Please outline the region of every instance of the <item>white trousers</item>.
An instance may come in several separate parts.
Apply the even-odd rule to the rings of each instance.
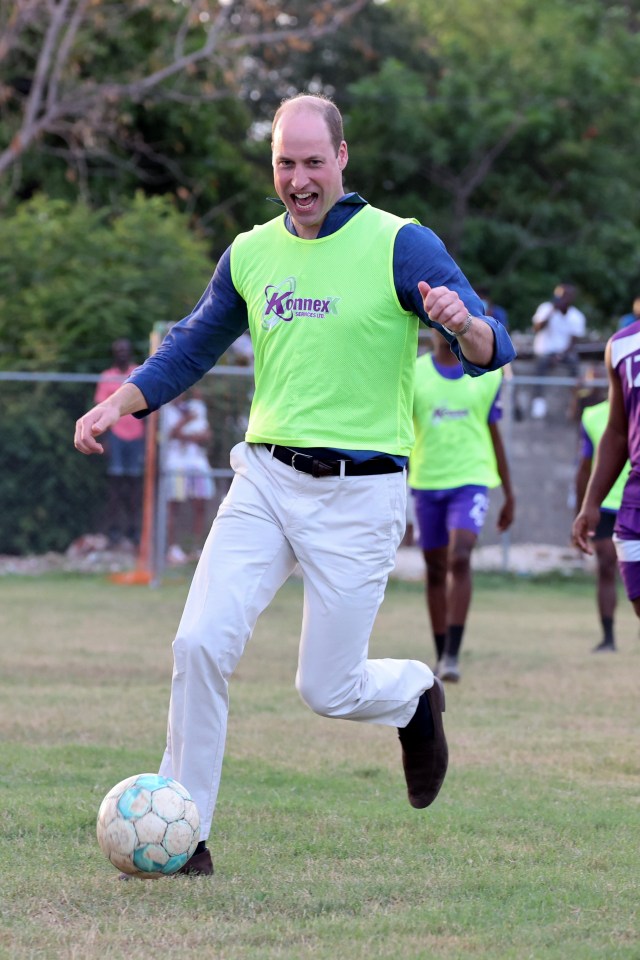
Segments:
[[[319,715],[404,727],[414,714],[419,695],[435,682],[429,666],[416,660],[368,659],[369,638],[404,529],[406,512],[406,482],[403,472],[378,476],[313,478],[277,461],[263,445],[240,443],[230,453],[235,478],[214,522],[196,571],[173,646],[174,662],[166,749],[159,772],[179,780],[191,793],[201,816],[201,838],[209,835],[220,780],[228,713],[228,682],[260,615],[299,562],[304,584],[304,604],[296,687],[303,701]]]

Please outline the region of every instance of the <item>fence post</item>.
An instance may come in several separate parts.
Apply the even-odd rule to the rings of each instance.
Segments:
[[[157,410],[151,412],[147,419],[145,438],[145,464],[144,468],[142,525],[140,541],[135,569],[112,574],[110,578],[113,582],[121,584],[139,584],[157,587],[158,583],[155,546],[156,494],[159,415]],[[156,323],[151,331],[150,340],[149,357],[156,352],[166,329],[166,323]]]

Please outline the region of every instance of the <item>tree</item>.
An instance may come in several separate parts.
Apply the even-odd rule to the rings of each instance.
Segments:
[[[64,196],[65,180],[86,200],[99,203],[113,202],[114,177],[126,191],[136,177],[152,192],[177,192],[188,209],[195,209],[204,193],[200,211],[221,205],[221,215],[247,199],[248,174],[243,183],[237,166],[247,170],[243,148],[250,116],[241,103],[243,82],[251,63],[250,53],[260,46],[278,50],[284,58],[293,44],[313,43],[339,29],[368,4],[371,0],[319,0],[294,18],[270,0],[22,0],[0,8],[0,143],[8,144],[0,153],[0,177],[5,208],[14,196],[23,199],[52,181],[51,165],[58,171],[57,193]],[[42,157],[46,155],[49,169],[43,172]],[[207,103],[217,109],[201,110]]]
[[[38,196],[21,204],[14,215],[0,219],[0,369],[28,371],[85,372],[96,373],[111,365],[111,341],[124,336],[134,341],[136,357],[141,361],[148,353],[150,332],[155,322],[170,323],[187,314],[207,282],[212,269],[205,241],[188,229],[187,218],[176,210],[170,198],[136,196],[113,212]],[[65,549],[73,538],[95,527],[97,506],[104,503],[104,461],[93,463],[79,457],[72,444],[74,422],[92,403],[95,385],[90,382],[48,382],[45,377],[33,382],[3,382],[0,439],[5,466],[0,481],[0,498],[5,506],[0,522],[0,552],[17,553]]]
[[[517,323],[527,325],[536,303],[563,277],[579,282],[593,326],[625,309],[640,280],[637,251],[640,240],[640,213],[636,199],[640,185],[640,172],[635,159],[640,151],[640,85],[638,81],[640,34],[633,30],[635,4],[604,6],[595,0],[445,0],[429,5],[415,0],[394,0],[388,6],[413,18],[415,43],[423,52],[421,69],[388,58],[375,75],[356,81],[349,89],[354,104],[348,129],[352,157],[367,197],[404,215],[418,215],[439,233],[475,283],[490,281],[497,297],[507,302]]]
[[[401,6],[384,0],[375,0],[369,4],[341,30],[310,40],[300,41],[285,51],[280,45],[259,44],[247,61],[243,87],[244,95],[259,125],[269,131],[272,115],[282,99],[302,91],[325,94],[334,97],[344,114],[348,115],[351,104],[348,87],[355,80],[375,74],[386,58],[399,58],[409,67],[419,70],[423,62],[422,51],[415,41],[415,27]],[[291,0],[286,4],[287,16],[292,23],[303,19],[308,6],[308,0]]]
[[[188,313],[213,272],[205,242],[188,229],[186,217],[176,211],[170,198],[145,198],[140,193],[114,213],[105,208],[96,211],[81,203],[72,204],[39,196],[22,204],[14,215],[0,220],[0,369],[15,369],[18,357],[21,370],[97,372],[110,364],[110,344],[116,338],[125,336],[136,342],[140,358],[146,355],[150,330],[155,322],[173,322]]]

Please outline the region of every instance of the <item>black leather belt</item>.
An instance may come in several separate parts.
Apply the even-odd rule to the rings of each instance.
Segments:
[[[322,459],[282,446],[266,444],[267,449],[273,457],[282,463],[292,467],[296,470],[318,478],[329,476],[358,476],[387,474],[401,472],[405,469],[388,457],[373,458],[359,463],[349,460],[334,460]]]

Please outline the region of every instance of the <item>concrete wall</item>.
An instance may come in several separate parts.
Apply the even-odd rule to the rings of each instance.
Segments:
[[[515,382],[504,384],[505,413],[501,429],[508,455],[516,497],[516,518],[510,533],[510,543],[531,543],[564,546],[569,543],[571,526],[575,512],[574,478],[580,453],[579,415],[584,392],[571,385],[546,386],[544,392],[549,412],[543,420],[531,417],[531,401],[539,391],[535,385],[518,383],[519,379],[532,374],[526,364],[520,363],[516,371]],[[490,512],[480,542],[485,545],[502,542],[494,527],[503,495],[500,488],[492,491]]]

